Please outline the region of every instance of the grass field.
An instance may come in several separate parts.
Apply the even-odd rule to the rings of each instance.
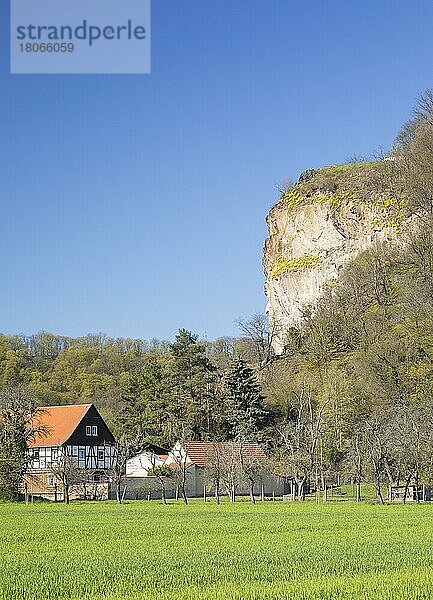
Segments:
[[[22,505],[0,504],[0,598],[8,600],[70,600],[211,599],[344,599],[354,598],[417,599],[433,597],[433,505],[405,506],[397,505],[385,506],[336,502],[318,506],[312,502],[300,503],[264,502],[253,506],[245,502],[217,506],[195,502],[186,507],[179,504],[164,505],[137,501],[120,506],[110,503],[79,503],[69,506],[45,504]]]

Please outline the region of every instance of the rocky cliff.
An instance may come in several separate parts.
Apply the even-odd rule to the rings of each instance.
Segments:
[[[313,312],[318,300],[328,286],[332,286],[346,262],[358,253],[380,242],[398,239],[406,225],[406,204],[401,188],[395,183],[399,178],[395,176],[398,165],[389,162],[377,162],[335,166],[304,172],[296,185],[285,191],[267,217],[269,234],[264,247],[265,292],[267,297],[267,311],[271,327],[275,332],[273,344],[277,353],[282,353],[289,329],[300,325],[308,312]]]

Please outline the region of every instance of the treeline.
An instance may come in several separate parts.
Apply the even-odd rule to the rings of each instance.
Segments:
[[[39,405],[72,404],[92,401],[96,403],[110,425],[115,427],[115,418],[119,410],[123,392],[128,388],[130,378],[157,356],[163,361],[170,353],[168,342],[153,339],[149,342],[140,339],[110,338],[104,335],[89,335],[79,338],[73,338],[42,332],[32,336],[0,335],[0,390],[24,384],[33,392]],[[202,345],[205,354],[219,370],[225,369],[233,358],[243,356],[250,362],[260,361],[260,349],[256,349],[256,342],[245,333],[241,338],[222,338]],[[241,329],[248,326],[249,321],[240,322]],[[254,323],[264,324],[263,319],[258,318]]]

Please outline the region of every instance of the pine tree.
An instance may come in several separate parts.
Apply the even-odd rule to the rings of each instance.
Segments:
[[[168,357],[153,351],[146,356],[142,367],[129,377],[122,392],[122,401],[120,413],[115,423],[120,434],[133,435],[144,442],[156,444],[165,447],[173,443],[173,408],[170,396],[170,373],[168,363]]]
[[[261,437],[261,432],[268,423],[270,418],[270,414],[265,402],[265,398],[253,370],[247,365],[243,359],[239,359],[235,361],[226,378],[226,382],[227,394],[226,398],[227,404],[227,418],[231,428],[231,432],[234,438],[240,440],[259,440]]]
[[[174,399],[177,409],[179,429],[188,435],[199,439],[205,437],[212,431],[215,405],[215,368],[206,355],[206,346],[198,341],[198,336],[184,329],[180,329],[173,343],[169,345],[171,360],[172,387],[174,394]]]

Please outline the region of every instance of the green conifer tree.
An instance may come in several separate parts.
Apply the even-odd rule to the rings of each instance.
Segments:
[[[270,412],[265,402],[265,398],[253,370],[247,365],[243,359],[239,359],[234,362],[232,367],[226,377],[226,385],[227,393],[226,397],[227,409],[227,418],[231,428],[231,433],[234,438],[240,440],[261,440],[261,433],[269,422],[270,416]]]

